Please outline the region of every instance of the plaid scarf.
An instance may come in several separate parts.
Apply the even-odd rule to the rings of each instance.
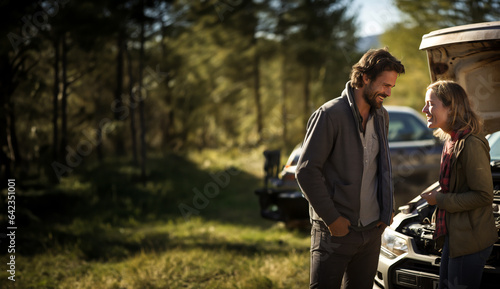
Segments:
[[[455,144],[457,141],[470,132],[470,130],[465,130],[456,132],[454,131],[450,133],[451,138],[446,142],[443,148],[441,159],[440,172],[439,182],[441,187],[441,193],[445,194],[449,192],[449,186],[451,171],[451,159],[453,152]],[[447,234],[445,210],[438,208],[436,216],[436,229],[434,233],[434,240]]]

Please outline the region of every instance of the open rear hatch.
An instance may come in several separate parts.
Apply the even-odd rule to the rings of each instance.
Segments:
[[[423,36],[420,49],[427,52],[431,81],[442,80],[454,80],[464,87],[472,101],[474,107],[484,120],[485,124],[485,132],[490,133],[500,130],[500,21],[458,26],[434,31]]]

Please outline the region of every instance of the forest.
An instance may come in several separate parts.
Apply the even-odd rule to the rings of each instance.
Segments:
[[[345,84],[351,67],[364,52],[358,50],[359,28],[355,5],[343,0],[301,0],[275,1],[243,0],[171,1],[161,0],[103,1],[38,0],[34,1],[3,1],[0,7],[2,34],[0,76],[0,155],[2,187],[8,178],[31,174],[50,182],[57,182],[89,158],[98,161],[109,155],[126,157],[142,169],[142,178],[146,177],[145,161],[151,153],[197,150],[208,148],[234,148],[249,149],[261,146],[288,150],[301,141],[307,119],[313,110],[327,100],[338,96]],[[420,110],[422,90],[428,83],[426,56],[418,48],[422,35],[438,28],[498,19],[500,7],[498,0],[476,1],[467,0],[413,1],[398,0],[394,3],[401,13],[401,21],[392,25],[380,37],[380,45],[386,47],[407,66],[407,74],[402,77],[389,104],[410,105]],[[388,11],[373,12],[375,22],[383,22]]]
[[[406,73],[400,77],[386,104],[409,106],[421,111],[425,89],[430,81],[425,52],[418,49],[423,35],[440,28],[500,19],[500,0],[394,0],[391,8],[370,11],[369,19],[360,19],[361,2],[342,0],[21,0],[0,2],[0,213],[0,288],[7,288],[284,288],[305,288],[308,283],[310,232],[289,229],[282,224],[262,219],[255,190],[262,186],[264,150],[282,150],[282,160],[304,137],[306,123],[311,113],[324,102],[339,95],[348,79],[351,68],[366,50],[362,22],[383,27],[384,31],[370,47],[385,47],[405,64]]]

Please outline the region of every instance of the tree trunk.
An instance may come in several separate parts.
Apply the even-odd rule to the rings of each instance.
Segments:
[[[96,146],[97,158],[99,163],[102,163],[104,156],[102,141],[103,141],[102,130],[101,128],[100,128],[96,130],[96,138],[97,142],[98,142]]]
[[[62,86],[61,113],[61,146],[60,144],[61,157],[66,156],[66,148],[68,144],[67,125],[67,105],[68,91],[67,93],[69,83],[67,77],[67,59],[68,47],[66,39],[66,32],[62,36],[62,80],[61,78]]]
[[[118,48],[116,59],[116,86],[114,95],[115,103],[115,107],[121,107],[122,101],[123,83],[124,49],[124,40],[123,33],[120,32],[118,36],[117,43],[117,50]],[[121,115],[119,110],[114,110],[114,120],[120,120],[120,115]]]
[[[287,109],[286,105],[287,99],[287,90],[286,69],[286,56],[283,56],[282,67],[282,87],[281,102],[282,110],[281,108],[282,122],[282,137],[284,146],[288,145],[287,144]]]
[[[129,97],[130,105],[129,103],[130,111],[130,125],[132,144],[132,149],[133,161],[134,165],[138,165],[137,144],[136,128],[135,119],[135,109],[137,105],[135,101],[134,92],[134,81],[132,63],[132,58],[129,50],[127,48],[126,52],[127,58],[127,64],[129,80]]]
[[[21,158],[17,138],[14,105],[12,101],[12,96],[20,82],[21,74],[28,74],[29,69],[24,65],[27,58],[25,54],[16,52],[11,59],[10,55],[0,55],[0,182],[1,180],[0,188],[6,187],[8,179],[14,178],[13,166],[20,165]]]
[[[310,71],[311,70],[307,65],[305,68],[304,91],[303,90],[304,96],[304,109],[303,113],[304,121],[304,125],[305,127],[310,116],[311,112],[309,108],[310,96],[310,90],[309,86],[310,78],[311,78]]]
[[[114,101],[115,107],[122,107],[123,82],[123,77],[124,71],[123,73],[124,59],[124,36],[122,32],[119,32],[117,43],[117,49],[118,47],[116,62],[116,86],[114,98],[116,100]],[[115,140],[115,150],[117,155],[123,155],[125,150],[124,145],[124,141],[119,136]],[[119,109],[114,109],[114,119],[119,122],[121,115]]]
[[[0,188],[4,188],[7,187],[7,179],[13,178],[12,167],[13,157],[12,153],[9,148],[8,141],[8,127],[7,112],[8,106],[7,102],[10,97],[7,92],[6,83],[1,83],[0,86],[2,90],[0,93],[0,151]],[[2,70],[7,68],[0,67]]]
[[[4,97],[2,104],[3,106],[2,108],[4,115],[2,120],[5,124],[5,139],[6,143],[0,146],[0,151],[6,145],[8,152],[8,156],[10,160],[14,166],[20,165],[22,160],[20,155],[17,138],[15,122],[15,115],[14,104],[12,101],[12,96],[18,84],[16,80],[19,71],[15,68],[16,64],[14,59],[10,64],[7,59],[9,74],[8,72],[7,76],[9,83],[3,85],[5,86]],[[22,62],[24,60],[18,60]]]
[[[166,115],[164,119],[164,132],[162,141],[164,145],[167,145],[171,139],[174,133],[173,127],[174,121],[174,116],[173,101],[172,92],[169,85],[170,77],[171,77],[170,72],[167,72],[165,83],[165,102],[167,107],[167,111]],[[165,33],[165,25],[164,21],[161,21],[162,25],[161,32],[162,30],[161,50],[162,48],[162,59],[167,59],[168,55],[167,54],[167,49],[165,43],[165,38],[166,40]]]
[[[146,145],[145,138],[146,132],[144,112],[144,103],[145,95],[143,95],[143,80],[144,58],[145,31],[144,0],[141,3],[141,26],[140,39],[139,74],[139,87],[138,92],[140,96],[139,101],[139,113],[140,131],[141,153],[141,178],[144,185],[146,181]]]
[[[10,151],[11,151],[15,166],[19,166],[21,164],[22,160],[19,149],[16,130],[16,126],[14,105],[13,103],[9,103],[9,108],[7,111],[7,120],[8,126],[7,131],[8,143]]]
[[[263,121],[262,110],[260,90],[260,84],[259,57],[256,40],[255,41],[254,65],[253,69],[254,75],[254,94],[256,109],[256,119],[258,138],[258,144],[262,143]]]
[[[163,138],[163,142],[166,146],[171,141],[174,134],[175,133],[174,128],[174,116],[175,118],[174,112],[173,105],[174,107],[173,101],[173,97],[172,92],[168,84],[170,80],[170,75],[167,75],[166,80],[165,100],[167,108],[167,112],[165,118],[165,132]]]
[[[53,105],[53,116],[52,120],[53,130],[53,161],[59,161],[58,136],[58,123],[59,113],[58,98],[60,91],[59,71],[60,51],[60,39],[57,35],[53,43],[54,47],[54,61],[53,65],[54,71],[53,97],[52,101]]]

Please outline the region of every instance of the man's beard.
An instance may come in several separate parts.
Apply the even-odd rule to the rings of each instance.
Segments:
[[[378,102],[377,100],[378,96],[382,96],[384,98],[388,96],[383,93],[378,93],[373,90],[371,86],[372,85],[367,85],[363,93],[363,96],[365,100],[372,108],[377,109],[381,108],[382,104],[382,102]]]

